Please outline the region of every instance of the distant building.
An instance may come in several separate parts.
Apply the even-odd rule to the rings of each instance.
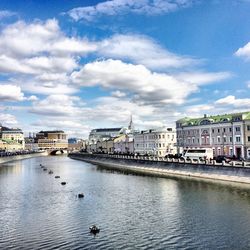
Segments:
[[[84,140],[77,138],[69,138],[68,141],[68,150],[71,151],[78,150],[76,151],[82,150],[86,150],[86,140]]]
[[[175,129],[171,128],[160,128],[158,129],[150,129],[145,131],[141,131],[141,132],[134,135],[134,152],[140,154],[144,155],[145,154],[159,156],[163,157],[169,154],[174,154],[177,152],[176,145],[176,133]]]
[[[117,153],[121,153],[123,154],[134,153],[134,141],[133,134],[123,134],[125,135],[121,135],[114,139],[114,152]]]
[[[91,130],[90,134],[89,135],[89,143],[96,143],[97,141],[101,141],[110,139],[111,138],[116,137],[124,132],[124,128],[120,128],[122,127],[118,128],[103,128],[95,129]]]
[[[34,139],[37,141],[39,149],[67,149],[68,147],[68,145],[67,134],[63,133],[65,132],[60,130],[56,130],[54,131],[40,131],[40,132],[36,134],[36,138]]]
[[[0,136],[1,142],[2,140],[1,146],[3,150],[12,151],[23,150],[25,146],[24,134],[23,133],[21,129],[16,128],[12,128],[4,127],[1,125],[0,126]]]
[[[250,112],[241,112],[243,113],[238,113],[218,115],[210,116],[204,115],[204,117],[196,118],[187,117],[176,121],[177,139],[177,146],[179,149],[194,148],[213,148],[214,156],[219,155],[229,155],[239,157],[250,158]]]
[[[32,151],[40,149],[38,147],[38,143],[35,142],[35,138],[28,136],[30,137],[25,137],[25,150],[29,150]]]

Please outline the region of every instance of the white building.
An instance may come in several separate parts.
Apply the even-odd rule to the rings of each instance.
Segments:
[[[152,129],[145,131],[141,131],[141,133],[135,134],[134,137],[134,152],[142,155],[146,154],[150,155],[165,156],[169,154],[174,154],[177,152],[176,147],[176,133],[174,129],[172,128],[161,128],[159,129]]]
[[[98,142],[96,141],[101,141],[109,139],[113,137],[116,137],[123,133],[124,129],[125,128],[98,128],[100,129],[95,129],[91,130],[91,131],[89,135],[89,143],[91,143],[92,144]]]
[[[133,134],[124,134],[114,139],[114,152],[117,153],[127,154],[130,153],[134,153],[134,141]]]

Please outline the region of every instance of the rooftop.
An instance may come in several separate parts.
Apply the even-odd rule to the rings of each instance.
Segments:
[[[123,128],[100,128],[98,129],[94,129],[90,132],[118,132]]]
[[[202,120],[203,121],[208,123],[205,124],[213,123],[217,123],[230,122],[234,121],[234,122],[242,120],[250,120],[250,111],[248,112],[234,113],[230,114],[214,115],[210,116],[204,115],[203,117],[195,118],[187,117],[177,120],[176,123],[181,123],[183,127],[184,126],[201,125]],[[203,125],[205,125],[204,123]]]

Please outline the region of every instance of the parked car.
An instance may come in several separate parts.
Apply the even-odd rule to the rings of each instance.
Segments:
[[[227,163],[231,162],[232,160],[232,158],[228,156],[224,155],[219,155],[215,157],[214,160],[218,163],[222,163],[223,161]]]

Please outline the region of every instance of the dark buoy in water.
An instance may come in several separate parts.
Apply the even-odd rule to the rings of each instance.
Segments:
[[[43,168],[44,171],[47,171],[47,168]]]
[[[99,233],[100,231],[100,229],[95,225],[91,225],[93,226],[89,227],[90,233],[95,234]]]
[[[84,194],[83,193],[79,193],[78,196],[78,198],[84,198]]]
[[[66,185],[66,182],[61,182],[61,185]]]
[[[47,173],[52,174],[53,174],[53,171],[51,170]]]
[[[55,178],[60,178],[60,176],[55,176]]]

